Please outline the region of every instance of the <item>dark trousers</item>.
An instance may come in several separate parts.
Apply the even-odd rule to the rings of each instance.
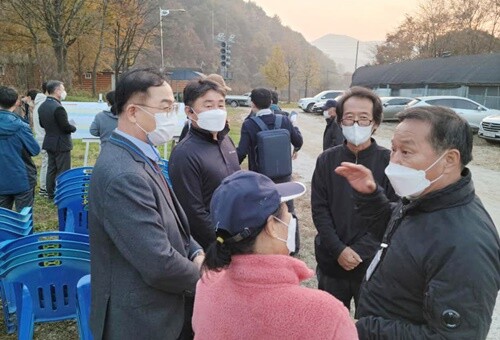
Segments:
[[[325,291],[329,293],[339,300],[345,305],[348,310],[350,310],[351,300],[353,297],[355,304],[356,308],[357,308],[361,283],[362,279],[352,279],[336,278],[326,275],[318,268],[317,269],[318,289]]]
[[[56,177],[61,173],[71,168],[71,151],[59,152],[53,152],[47,151],[48,155],[48,164],[46,182],[48,198],[52,199],[54,198],[55,184]]]
[[[16,194],[4,195],[0,195],[0,207],[12,210],[15,202],[16,211],[19,212],[25,207],[32,207],[34,203],[34,188],[29,190],[21,193]]]
[[[194,296],[185,296],[185,311],[183,328],[178,340],[192,340],[194,337],[194,332],[192,328],[192,320],[194,305]]]

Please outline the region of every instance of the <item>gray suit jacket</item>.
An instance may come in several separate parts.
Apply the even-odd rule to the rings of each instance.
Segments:
[[[103,148],[94,168],[89,191],[89,226],[91,257],[91,285],[92,289],[91,316],[91,328],[95,339],[177,339],[181,331],[184,317],[184,293],[194,292],[196,283],[199,278],[199,270],[188,258],[189,254],[200,247],[191,237],[186,217],[173,193],[170,202],[167,198],[165,185],[144,154],[126,138],[113,133],[106,148]]]

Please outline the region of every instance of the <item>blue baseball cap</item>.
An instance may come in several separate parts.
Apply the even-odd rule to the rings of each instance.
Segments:
[[[223,230],[230,234],[235,241],[240,240],[250,235],[252,230],[258,229],[264,225],[269,216],[273,214],[279,207],[280,203],[299,197],[305,193],[306,187],[301,182],[291,182],[276,184],[267,176],[251,171],[240,170],[225,178],[213,194],[210,206],[210,212],[213,225],[216,230]],[[241,237],[234,239],[236,235],[241,235]]]
[[[324,109],[324,111],[337,106],[337,102],[336,100],[332,100],[330,99],[329,101],[328,99],[322,108],[323,111]]]

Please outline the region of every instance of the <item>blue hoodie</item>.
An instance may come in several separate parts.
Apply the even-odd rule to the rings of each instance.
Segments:
[[[0,109],[0,195],[18,194],[29,190],[36,185],[36,168],[31,158],[40,152],[40,148],[33,135],[29,125],[22,121],[20,117],[9,111]]]

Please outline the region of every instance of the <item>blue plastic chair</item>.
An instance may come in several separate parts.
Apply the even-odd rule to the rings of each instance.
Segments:
[[[84,192],[76,193],[61,198],[56,204],[58,208],[59,231],[65,231],[88,234],[88,194]]]
[[[94,340],[90,329],[90,321],[91,299],[91,275],[85,275],[78,281],[77,286],[77,322],[80,338],[82,340]]]
[[[78,280],[90,272],[90,260],[86,259],[65,257],[61,256],[52,258],[52,264],[48,265],[39,259],[30,260],[9,268],[4,274],[6,279],[13,283],[16,304],[17,324],[18,339],[33,339],[35,322],[50,322],[76,318],[76,288]]]
[[[73,182],[63,186],[59,187],[56,188],[55,195],[56,197],[60,196],[67,195],[67,191],[68,192],[76,190],[87,191],[89,190],[90,181],[79,181],[77,182]]]
[[[7,230],[11,230],[20,234],[21,234],[25,235],[27,230],[32,229],[33,227],[33,222],[32,220],[28,220],[24,222],[15,221],[9,220],[0,220],[0,228],[6,229]]]
[[[28,259],[37,259],[41,256],[48,264],[53,257],[62,254],[59,250],[64,250],[64,254],[76,254],[85,258],[89,258],[89,239],[88,235],[63,232],[52,231],[48,232],[37,233],[14,240],[5,241],[0,244],[0,265],[3,264],[4,271],[7,271],[6,267],[13,266]],[[4,317],[7,333],[14,333],[16,329],[13,315],[16,310],[15,296],[12,283],[0,276],[0,296],[2,301]],[[69,250],[79,250],[87,252],[83,253],[68,252]],[[24,254],[24,258],[19,256]]]
[[[36,233],[16,239],[12,240],[8,240],[0,243],[0,256],[7,252],[11,251],[13,249],[29,244],[41,242],[46,241],[55,241],[59,240],[64,241],[71,241],[85,243],[89,243],[89,236],[84,234],[77,234],[69,232],[49,231],[45,232]]]
[[[0,207],[0,216],[6,217],[10,217],[17,220],[24,220],[28,216],[32,216],[32,207],[26,207],[21,210],[21,212],[17,212],[9,209],[3,208]]]
[[[56,185],[65,180],[71,178],[79,177],[84,176],[91,176],[93,169],[93,167],[77,167],[67,170],[57,176],[56,181]]]

